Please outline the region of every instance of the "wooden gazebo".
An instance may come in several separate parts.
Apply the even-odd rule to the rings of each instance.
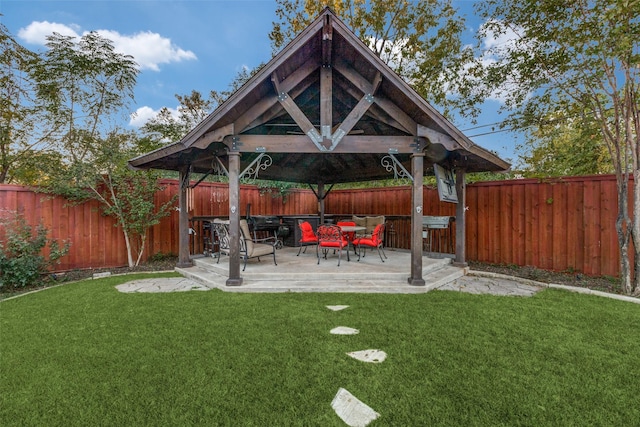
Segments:
[[[133,168],[176,170],[181,173],[179,265],[189,265],[189,228],[185,197],[191,173],[225,173],[229,179],[229,208],[231,247],[228,285],[241,285],[239,244],[240,198],[240,179],[248,174],[264,179],[316,185],[322,222],[327,184],[383,179],[400,176],[412,179],[411,271],[408,280],[412,285],[425,285],[422,276],[422,242],[423,176],[433,173],[434,163],[455,171],[458,200],[457,210],[456,263],[465,264],[464,244],[465,173],[471,172],[507,170],[510,165],[490,152],[474,144],[420,96],[365,45],[328,7],[302,32],[225,102],[180,141],[133,159],[129,163]]]

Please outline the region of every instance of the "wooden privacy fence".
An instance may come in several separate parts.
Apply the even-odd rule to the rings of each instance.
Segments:
[[[524,265],[559,271],[570,270],[592,275],[619,275],[618,249],[615,225],[617,210],[615,176],[606,175],[545,180],[529,179],[478,183],[467,186],[467,259],[493,263]],[[101,215],[96,202],[69,207],[64,200],[36,193],[25,187],[0,184],[0,213],[22,212],[30,224],[43,223],[50,231],[50,237],[72,242],[69,255],[63,258],[59,269],[112,267],[126,265],[126,250],[121,232],[112,219]],[[333,190],[326,199],[326,212],[337,217],[356,215],[386,215],[394,232],[387,235],[387,246],[409,249],[411,196],[410,186],[387,188],[342,190]],[[311,190],[292,190],[284,199],[263,193],[255,186],[241,186],[241,216],[246,215],[247,204],[251,204],[251,215],[315,215],[318,211],[317,199]],[[228,216],[228,192],[226,184],[202,183],[188,193],[189,216]],[[149,230],[146,255],[178,253],[178,212],[174,209],[171,214]],[[455,204],[439,202],[436,189],[424,187],[424,215],[455,215]],[[163,189],[156,196],[156,203],[160,205],[178,193],[178,181],[162,180]]]

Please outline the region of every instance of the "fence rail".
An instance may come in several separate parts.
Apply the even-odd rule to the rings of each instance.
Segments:
[[[530,179],[476,183],[467,186],[467,259],[493,263],[534,266],[555,271],[572,270],[591,275],[617,276],[619,272],[618,248],[615,227],[617,212],[615,176],[610,175],[541,180]],[[64,199],[37,193],[28,188],[14,185],[0,185],[0,213],[21,212],[30,224],[43,223],[50,231],[50,237],[61,240],[69,240],[72,244],[69,254],[62,259],[59,270],[126,266],[126,251],[121,231],[112,219],[102,215],[96,201],[74,206],[67,204]],[[333,190],[326,199],[326,212],[335,216],[368,215],[386,215],[392,226],[393,233],[387,235],[387,246],[398,248],[410,248],[411,187],[390,188]],[[315,215],[319,209],[313,191],[301,189],[292,191],[284,199],[263,193],[255,186],[241,186],[241,215],[245,215],[250,203],[252,215]],[[228,216],[228,192],[226,184],[202,183],[187,194],[190,216]],[[174,211],[150,229],[145,254],[178,253],[178,212]],[[436,189],[424,187],[424,215],[455,215],[455,205],[440,202]],[[178,181],[164,179],[161,183],[164,189],[156,194],[156,204],[160,205],[178,194]],[[0,239],[4,239],[2,227],[0,227]]]

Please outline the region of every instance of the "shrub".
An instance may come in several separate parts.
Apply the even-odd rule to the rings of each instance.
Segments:
[[[67,254],[70,246],[68,242],[63,242],[62,246],[55,240],[47,239],[48,230],[41,223],[33,230],[22,215],[16,214],[14,218],[8,220],[4,225],[5,237],[4,241],[0,241],[0,289],[4,290],[22,288],[34,285],[39,282],[50,266],[58,262],[59,258]],[[49,250],[48,259],[43,255],[42,251],[48,244]]]

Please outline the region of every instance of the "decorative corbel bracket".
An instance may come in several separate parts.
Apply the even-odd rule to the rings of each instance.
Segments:
[[[254,159],[240,175],[238,179],[249,178],[254,179],[258,179],[259,173],[261,170],[265,170],[272,165],[273,161],[271,157],[265,152],[261,152],[256,159]]]
[[[389,172],[393,172],[395,179],[409,178],[413,183],[413,176],[402,164],[395,156],[398,150],[389,150],[389,153],[381,159],[381,163],[384,168]]]

